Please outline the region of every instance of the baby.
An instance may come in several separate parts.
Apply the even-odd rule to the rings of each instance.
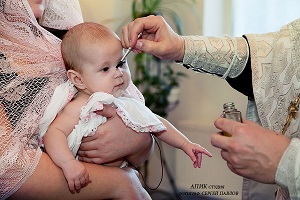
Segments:
[[[176,148],[183,150],[191,159],[195,168],[201,166],[202,157],[202,153],[210,157],[210,153],[199,145],[191,142],[187,137],[180,132],[166,120],[152,113],[144,104],[142,95],[132,83],[130,71],[126,61],[119,62],[123,54],[123,49],[120,40],[116,34],[108,28],[96,23],[82,23],[72,28],[67,32],[62,41],[62,54],[67,70],[68,82],[59,87],[64,88],[60,91],[56,91],[59,96],[65,95],[68,99],[73,98],[59,113],[48,127],[43,129],[47,131],[43,138],[46,151],[56,164],[61,167],[68,182],[70,190],[74,192],[85,186],[89,181],[89,176],[87,171],[80,161],[76,160],[76,154],[82,138],[93,134],[97,131],[97,127],[106,122],[106,118],[98,114],[97,111],[105,109],[105,106],[112,106],[116,108],[117,116],[122,118],[125,124],[140,134],[147,134],[151,133],[159,139],[168,144]],[[130,155],[104,164],[112,166],[123,166],[126,161],[134,165],[135,163],[135,155]]]

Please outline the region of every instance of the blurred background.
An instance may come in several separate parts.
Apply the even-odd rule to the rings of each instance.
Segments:
[[[207,149],[213,154],[212,158],[203,157],[202,169],[194,169],[190,160],[182,151],[173,148],[159,142],[163,152],[164,168],[162,183],[157,190],[149,190],[153,199],[241,199],[242,178],[232,173],[220,156],[220,151],[210,145],[210,135],[218,131],[213,127],[213,122],[223,111],[222,105],[226,102],[234,102],[237,108],[245,117],[247,98],[230,87],[227,82],[216,77],[204,74],[200,74],[186,69],[180,65],[174,63],[170,63],[172,69],[177,73],[183,73],[187,75],[178,80],[179,86],[171,101],[176,103],[167,112],[165,117],[176,127],[194,142],[198,143]],[[162,0],[165,6],[175,12],[181,20],[182,35],[195,35],[218,36],[226,35],[235,36],[241,36],[248,33],[264,33],[278,30],[281,26],[299,17],[299,9],[300,1],[294,0],[242,0],[206,0],[182,1]],[[120,35],[120,28],[132,20],[132,6],[133,0],[79,0],[85,21],[90,21],[100,23],[109,27]],[[162,173],[159,149],[156,145],[154,154],[145,167],[139,170],[145,175],[147,186],[154,188],[159,184]],[[136,68],[135,56],[132,52],[128,57],[128,61],[134,79]],[[172,18],[166,15],[166,19],[177,32],[176,24]],[[138,4],[143,1],[134,1]]]

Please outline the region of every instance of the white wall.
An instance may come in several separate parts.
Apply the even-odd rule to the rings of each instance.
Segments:
[[[181,131],[189,131],[188,126],[196,127],[199,132],[199,139],[196,141],[215,154],[213,159],[217,159],[219,163],[220,161],[222,166],[225,164],[220,157],[218,150],[211,146],[209,139],[211,132],[201,132],[201,130],[214,130],[213,123],[214,119],[220,115],[223,109],[222,108],[223,103],[230,101],[234,101],[238,109],[245,113],[246,107],[246,97],[233,90],[225,81],[215,77],[203,74],[199,74],[181,67],[180,65],[174,64],[174,68],[188,74],[188,78],[182,79],[181,86],[181,91],[179,95],[180,103],[176,110],[170,112],[168,119]],[[199,0],[194,8],[199,12],[200,21],[197,21],[194,14],[183,8],[179,8],[184,24],[184,35],[195,35],[200,34],[217,36],[226,34],[230,34],[230,28],[229,24],[230,16],[226,18],[229,4],[224,4],[224,0]],[[116,31],[123,19],[130,15],[131,4],[131,0],[80,0],[81,5],[83,12],[85,21],[92,21],[104,24]],[[154,187],[158,183],[160,174],[160,165],[158,159],[158,152],[155,152],[149,166],[149,184]],[[173,176],[176,177],[176,162],[178,166],[178,160],[176,160],[177,151],[163,144],[165,155]],[[164,180],[160,189],[168,190],[172,192],[169,182],[165,174]],[[234,176],[226,167],[220,167],[220,171]],[[191,170],[192,176],[201,178],[197,172]],[[133,67],[134,63],[130,59],[133,55],[129,55],[129,65]],[[206,158],[204,158],[203,167],[209,167]],[[112,24],[110,19],[117,19]],[[202,144],[201,137],[206,138]],[[214,176],[213,172],[208,176]],[[206,10],[203,11],[203,5]],[[203,31],[203,22],[205,29]],[[226,180],[230,183],[231,180]],[[202,136],[200,134],[207,134]],[[188,135],[191,133],[185,133]]]
[[[120,23],[122,21],[127,17],[129,16],[131,7],[131,0],[108,0],[110,1],[104,0],[79,0],[83,14],[84,20],[86,21],[90,21],[100,23],[105,25],[114,30],[116,30]]]

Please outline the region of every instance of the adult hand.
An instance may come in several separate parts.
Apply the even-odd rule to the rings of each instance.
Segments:
[[[214,123],[217,128],[230,133],[233,137],[225,137],[218,133],[212,134],[211,141],[212,145],[221,149],[221,155],[223,159],[227,161],[227,164],[230,170],[239,175],[264,183],[275,183],[275,175],[280,160],[290,141],[290,139],[278,133],[271,131],[243,118],[243,123],[235,122],[235,121],[223,118],[218,118]]]
[[[184,54],[184,41],[182,37],[175,33],[172,29],[166,22],[163,17],[159,16],[155,16],[151,15],[146,17],[136,19],[132,22],[122,28],[122,32],[121,41],[124,48],[132,47],[132,50],[136,53],[144,52],[148,53],[165,60],[171,60],[182,61]],[[138,40],[138,36],[142,31],[142,36]]]
[[[79,160],[92,163],[101,164],[109,162],[131,155],[138,153],[140,156],[138,165],[143,163],[151,154],[153,149],[151,148],[153,144],[153,140],[149,133],[138,133],[134,131],[130,128],[125,126],[124,122],[121,119],[116,113],[114,108],[106,107],[101,114],[105,116],[111,116],[112,112],[114,114],[107,122],[100,126],[98,128],[94,136],[91,136],[84,138],[78,152]]]

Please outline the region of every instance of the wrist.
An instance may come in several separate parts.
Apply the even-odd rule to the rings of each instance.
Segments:
[[[70,164],[71,163],[78,160],[75,159],[75,157],[73,158],[66,158],[65,160],[61,160],[59,165],[62,169],[67,168],[68,168],[68,167]]]

